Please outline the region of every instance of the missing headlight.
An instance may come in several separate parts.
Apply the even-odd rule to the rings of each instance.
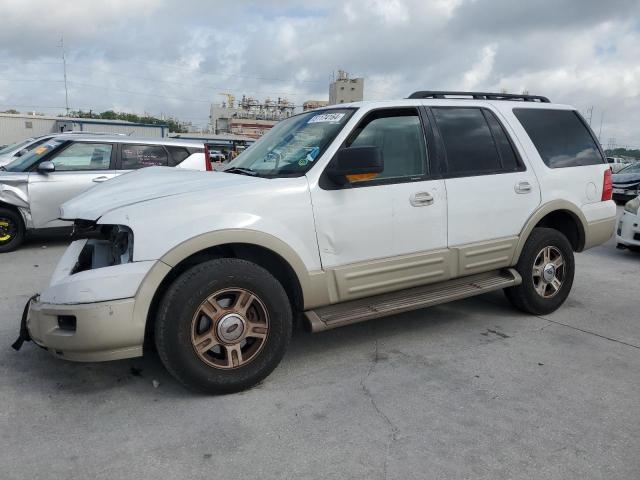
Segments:
[[[101,226],[99,233],[91,231],[96,233],[95,237],[89,239],[80,254],[72,273],[77,273],[83,271],[129,263],[133,261],[133,233],[130,228],[120,225],[110,225],[106,226]]]

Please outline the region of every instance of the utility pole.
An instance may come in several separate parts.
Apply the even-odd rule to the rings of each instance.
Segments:
[[[603,125],[604,109],[601,113],[601,118],[599,130],[598,136],[598,140],[601,144],[602,127]]]
[[[593,113],[593,106],[591,106],[587,109],[588,115],[588,122],[589,126],[591,126]]]
[[[63,34],[61,34],[60,39],[60,46],[62,50],[63,70],[64,77],[65,97],[65,101],[66,115],[69,116],[69,111],[68,92],[67,81],[66,62],[64,44]]]

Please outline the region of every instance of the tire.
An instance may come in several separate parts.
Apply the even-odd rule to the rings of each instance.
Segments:
[[[13,210],[5,208],[0,208],[0,253],[10,252],[18,248],[24,242],[25,228],[21,215],[17,212]]]
[[[522,284],[505,289],[506,296],[512,305],[524,312],[536,315],[548,314],[558,309],[569,295],[573,282],[575,270],[575,262],[572,248],[566,237],[558,231],[550,228],[535,228],[525,244],[517,264],[515,268],[522,277]],[[553,281],[547,282],[551,277],[552,269],[554,274]],[[550,264],[557,264],[553,268],[545,269]],[[545,256],[545,250],[550,256]]]
[[[187,388],[205,393],[218,394],[238,392],[254,386],[270,374],[282,359],[290,341],[292,329],[292,310],[287,294],[280,283],[265,269],[248,261],[230,258],[221,258],[196,265],[179,276],[169,287],[160,304],[155,325],[155,340],[158,353],[167,370]]]

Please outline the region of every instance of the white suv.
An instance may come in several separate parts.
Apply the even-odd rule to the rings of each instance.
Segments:
[[[515,307],[535,315],[547,314],[558,308],[569,295],[574,275],[574,254],[604,242],[613,234],[616,208],[612,200],[611,171],[591,130],[575,109],[537,96],[454,92],[417,92],[404,100],[347,104],[299,114],[282,122],[220,172],[206,173],[153,167],[110,180],[61,206],[61,218],[75,221],[77,238],[62,257],[49,287],[26,306],[17,348],[28,338],[60,358],[82,361],[112,360],[142,355],[145,338],[153,339],[165,367],[186,386],[208,392],[233,392],[252,386],[266,377],[281,360],[290,340],[294,319],[303,318],[314,332],[502,289]]]

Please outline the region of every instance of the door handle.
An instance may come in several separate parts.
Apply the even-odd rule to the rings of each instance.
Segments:
[[[99,176],[101,177],[96,177],[91,180],[96,183],[101,183],[108,180],[110,178],[106,176]]]
[[[532,191],[532,187],[530,183],[526,181],[520,181],[515,185],[514,189],[516,193],[520,194],[524,194],[529,193]]]
[[[428,192],[415,192],[410,197],[410,204],[415,207],[424,206],[430,205],[434,203],[434,197]]]

